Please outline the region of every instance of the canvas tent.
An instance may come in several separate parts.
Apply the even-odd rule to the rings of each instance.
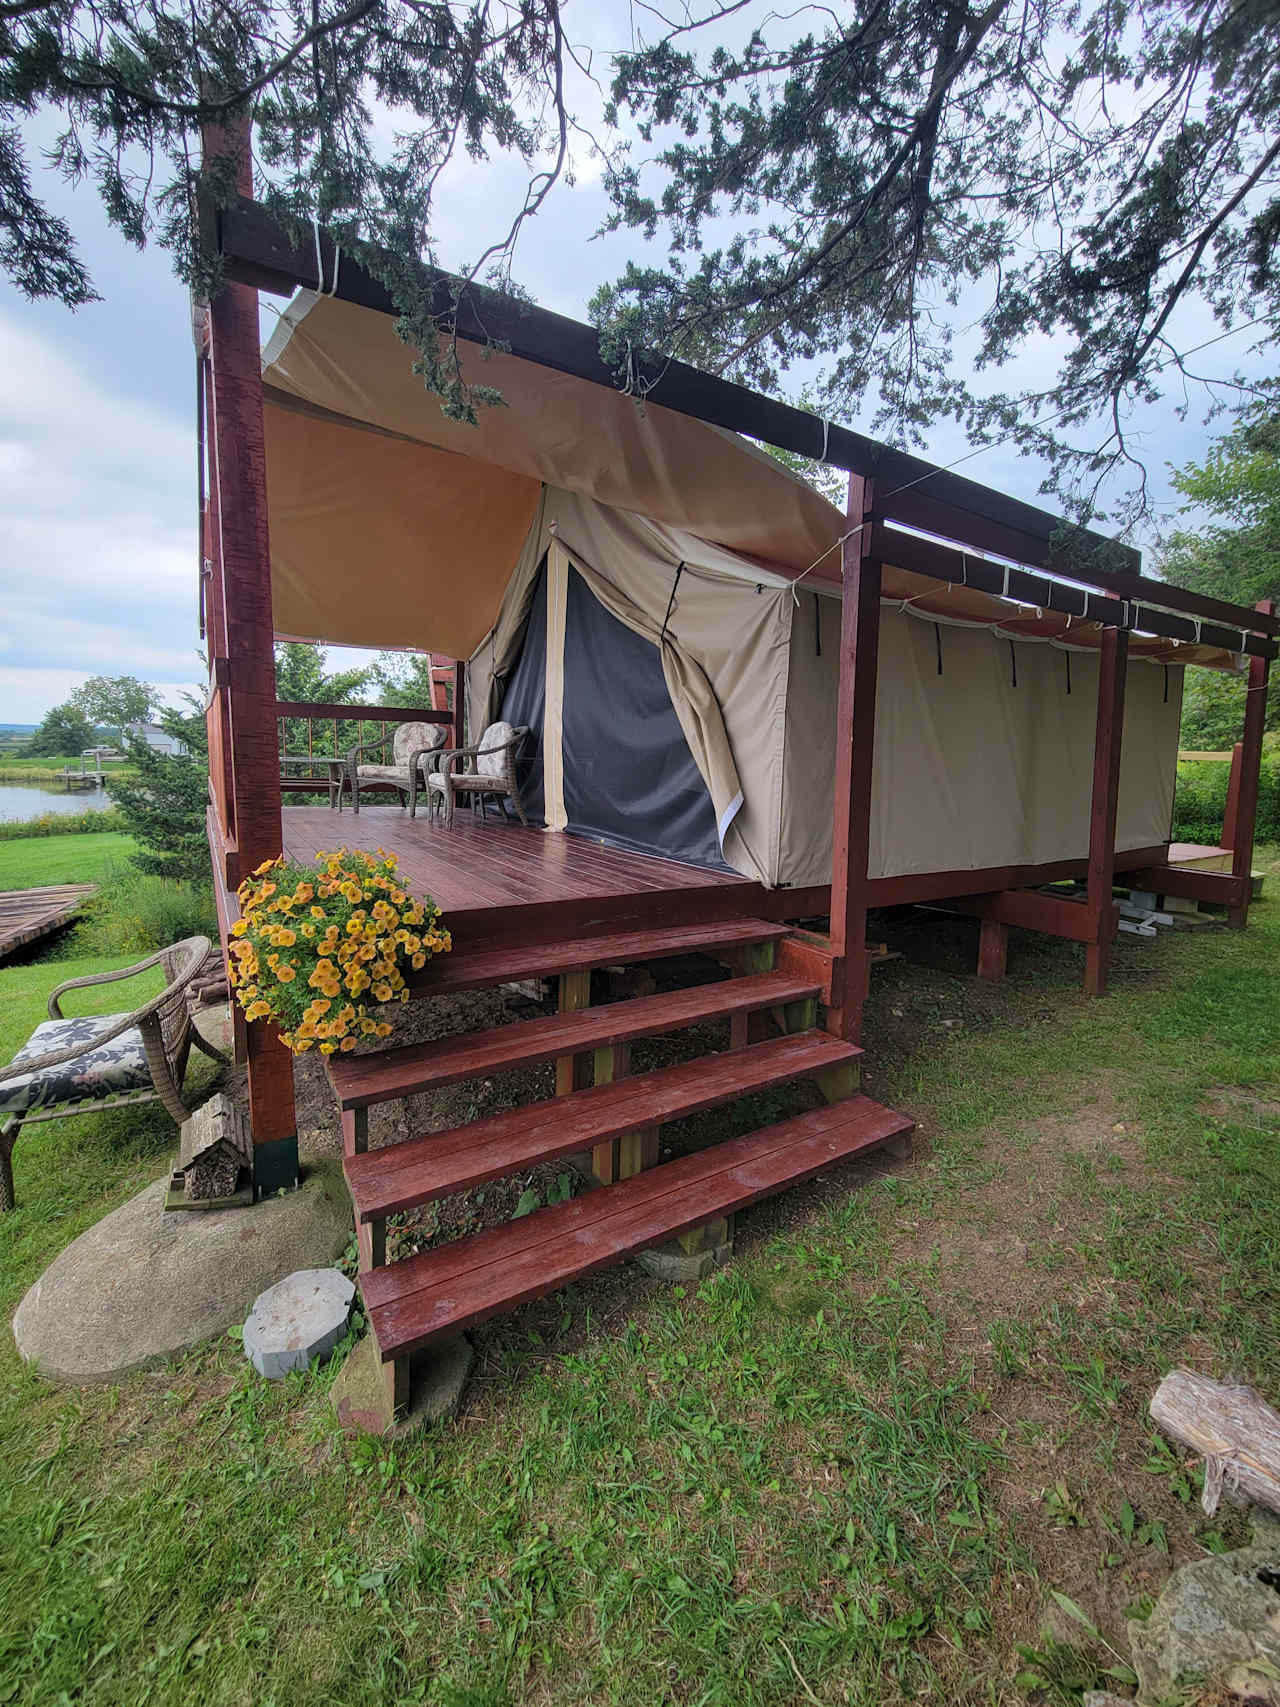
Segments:
[[[469,356],[471,379],[499,388],[505,401],[471,426],[447,420],[416,377],[388,316],[304,291],[289,308],[267,352],[264,395],[275,620],[278,631],[366,645],[417,645],[469,659],[469,722],[473,732],[499,713],[536,728],[533,785],[546,824],[704,864],[720,861],[770,886],[822,884],[830,878],[842,514],[755,446],[702,422],[503,353]],[[869,876],[1038,864],[1088,856],[1098,628],[891,567],[884,571]],[[1188,661],[1234,669],[1232,655],[1136,633],[1127,693],[1116,848],[1122,852],[1168,841],[1183,671]]]

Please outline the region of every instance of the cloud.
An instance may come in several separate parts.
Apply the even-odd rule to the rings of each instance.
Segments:
[[[35,721],[89,673],[128,673],[171,686],[189,682],[197,675],[194,449],[190,422],[152,402],[112,387],[35,320],[0,306],[0,567],[7,619],[0,637],[0,721]]]

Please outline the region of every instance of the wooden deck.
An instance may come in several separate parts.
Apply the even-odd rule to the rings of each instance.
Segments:
[[[756,915],[776,916],[765,891],[746,878],[609,847],[583,837],[505,823],[491,814],[485,823],[460,810],[452,830],[393,806],[363,807],[358,815],[316,807],[284,807],[282,814],[284,852],[305,864],[340,846],[396,853],[407,887],[416,897],[430,896],[441,907],[456,944],[547,940],[555,934],[581,936],[590,931]]]
[[[50,886],[14,891],[0,891],[0,960],[30,943],[56,930],[70,921],[85,898],[95,892],[97,885],[76,885]]]

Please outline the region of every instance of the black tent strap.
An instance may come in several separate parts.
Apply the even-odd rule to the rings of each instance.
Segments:
[[[941,632],[940,624],[935,622],[936,672],[939,677],[943,674],[943,662]]]
[[[677,565],[660,635],[660,643],[665,640],[669,623],[675,603],[679,582],[686,566],[683,560]]]
[[[822,653],[821,618],[821,605],[819,596],[815,591],[813,595],[815,618],[815,656],[821,657]]]
[[[1012,684],[1013,688],[1017,689],[1017,673],[1016,652],[1014,643],[1011,638],[1008,642],[1010,655],[1011,665]]]

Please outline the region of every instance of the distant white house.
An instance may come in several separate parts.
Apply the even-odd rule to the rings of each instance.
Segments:
[[[139,722],[126,727],[125,734],[131,737],[145,741],[152,750],[172,756],[181,756],[187,754],[187,747],[183,742],[170,734],[160,726],[153,723]]]

